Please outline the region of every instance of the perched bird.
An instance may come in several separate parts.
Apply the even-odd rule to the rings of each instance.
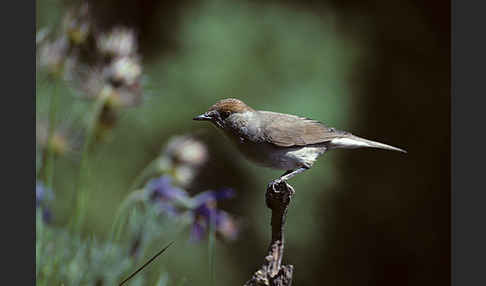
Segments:
[[[312,167],[317,158],[328,150],[338,148],[352,149],[363,147],[376,148],[397,151],[406,153],[406,151],[392,146],[358,137],[348,132],[331,128],[315,120],[294,115],[265,111],[254,110],[239,99],[229,98],[220,100],[209,108],[207,112],[195,117],[194,120],[203,120],[210,121],[223,131],[236,145],[241,152],[249,159],[264,166],[287,171],[284,174],[270,183],[272,187],[291,178],[296,175]]]

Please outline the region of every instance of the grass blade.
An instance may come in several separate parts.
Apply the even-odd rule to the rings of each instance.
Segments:
[[[139,272],[154,260],[160,255],[174,243],[174,241],[172,241],[165,247],[156,254],[144,264],[140,267],[128,277],[119,284],[119,286],[121,286],[132,278]]]

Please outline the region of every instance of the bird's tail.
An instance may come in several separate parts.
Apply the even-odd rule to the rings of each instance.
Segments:
[[[347,148],[351,149],[358,148],[375,148],[396,151],[406,153],[408,152],[404,150],[396,147],[395,147],[382,143],[366,139],[352,135],[347,136],[339,138],[332,139],[330,142],[332,147],[337,148]]]

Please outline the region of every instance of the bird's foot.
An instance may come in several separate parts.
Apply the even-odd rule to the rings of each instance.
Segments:
[[[269,189],[271,188],[273,192],[278,193],[279,193],[277,186],[281,184],[287,184],[286,180],[280,179],[282,178],[277,178],[269,183],[267,187]]]

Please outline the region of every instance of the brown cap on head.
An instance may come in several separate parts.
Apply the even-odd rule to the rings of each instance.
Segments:
[[[253,109],[240,100],[233,98],[226,98],[228,99],[224,99],[220,100],[216,103],[210,107],[208,111],[210,111],[214,110],[220,112],[226,112],[233,113],[237,112],[254,111]]]

